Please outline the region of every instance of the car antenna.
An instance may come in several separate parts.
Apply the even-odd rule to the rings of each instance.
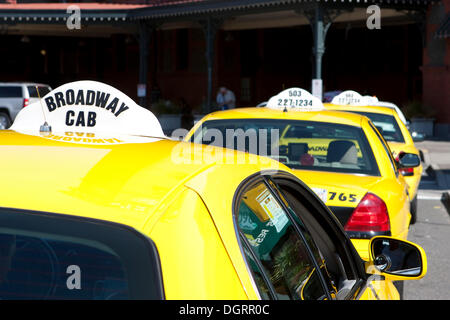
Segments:
[[[51,132],[52,130],[51,126],[47,123],[45,114],[44,109],[42,102],[42,100],[40,96],[38,87],[39,86],[35,85],[40,104],[44,119],[44,124],[40,126],[40,132]]]

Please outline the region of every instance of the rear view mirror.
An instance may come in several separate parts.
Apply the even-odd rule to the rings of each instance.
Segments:
[[[422,278],[426,273],[427,264],[425,253],[421,247],[413,243],[390,237],[384,236],[372,238],[370,242],[371,265],[375,271],[389,278],[399,280],[415,279]]]
[[[411,153],[407,153],[401,152],[399,155],[398,160],[399,168],[413,168],[419,166],[421,162],[420,158],[418,155]]]

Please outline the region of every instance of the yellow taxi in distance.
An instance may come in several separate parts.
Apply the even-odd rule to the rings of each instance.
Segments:
[[[306,91],[299,88],[291,88],[270,99],[266,107],[258,108],[242,108],[216,112],[207,115],[194,126],[185,137],[185,141],[226,147],[274,158],[290,167],[299,178],[315,191],[341,222],[363,259],[369,259],[368,245],[369,239],[376,235],[390,235],[403,239],[407,239],[410,217],[410,204],[405,180],[398,172],[394,161],[385,142],[372,123],[367,117],[346,112],[330,111],[325,110],[321,102]]]
[[[417,219],[417,194],[423,170],[422,164],[420,160],[419,151],[415,146],[411,135],[404,122],[394,108],[378,106],[378,99],[371,97],[364,97],[353,91],[347,90],[334,97],[331,103],[325,103],[324,105],[327,110],[331,110],[352,112],[366,116],[370,119],[380,132],[391,150],[395,159],[398,163],[399,157],[403,157],[403,163],[407,162],[411,165],[406,168],[399,168],[399,172],[403,175],[408,185],[408,191],[411,202],[411,224],[415,223]],[[405,154],[408,154],[405,159]]]
[[[121,92],[107,85],[92,81],[79,81],[56,88],[36,103],[21,111],[10,130],[0,130],[1,175],[0,196],[0,243],[1,247],[0,298],[5,299],[399,299],[392,280],[421,279],[427,271],[426,255],[421,246],[388,236],[375,237],[367,244],[371,253],[366,263],[361,259],[339,222],[317,196],[285,166],[271,159],[237,151],[170,140],[164,136],[159,123],[152,113],[140,107]]]

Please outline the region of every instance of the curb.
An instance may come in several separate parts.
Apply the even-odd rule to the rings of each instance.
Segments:
[[[432,164],[431,163],[431,159],[427,149],[420,149],[419,152],[420,157],[422,161],[423,162],[428,165]]]
[[[449,214],[450,214],[450,193],[448,192],[444,192],[442,195],[441,201]]]
[[[436,178],[435,179],[439,188],[444,189],[448,189],[447,184],[447,180],[446,176],[440,169],[438,165],[434,164],[430,164],[430,165],[427,169],[427,173],[431,172],[432,176]]]
[[[429,166],[425,169],[425,170],[429,176],[433,177],[435,179],[437,184],[439,188],[444,189],[448,189],[446,176],[440,169],[438,165],[431,163],[431,159],[429,154],[427,150],[426,149],[422,149],[418,151],[420,152],[420,154],[423,159],[424,164]]]

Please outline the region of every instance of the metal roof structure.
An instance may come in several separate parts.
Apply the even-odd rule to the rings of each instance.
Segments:
[[[450,37],[450,13],[448,13],[438,28],[435,33],[435,37],[439,39],[442,39]]]
[[[84,22],[99,23],[114,21],[159,20],[159,19],[172,20],[195,18],[202,16],[214,16],[227,17],[269,12],[289,10],[300,10],[306,7],[319,4],[329,7],[351,8],[366,7],[375,3],[385,8],[395,8],[399,10],[412,10],[425,8],[429,4],[440,0],[203,0],[149,1],[140,1],[117,3],[88,3],[84,2],[36,3],[20,3],[16,4],[0,3],[0,23],[36,23],[63,22],[68,16],[68,9],[72,6],[77,6],[82,12],[81,20]]]
[[[207,105],[211,107],[212,95],[212,83],[214,47],[214,41],[217,30],[249,29],[281,27],[288,27],[311,24],[313,36],[314,73],[313,79],[322,81],[322,57],[325,51],[325,40],[328,28],[332,23],[367,20],[367,8],[372,5],[379,5],[384,18],[397,20],[406,19],[410,22],[424,25],[426,11],[430,4],[439,2],[442,0],[163,0],[121,1],[116,3],[84,2],[62,2],[0,4],[0,32],[12,34],[44,34],[55,35],[63,32],[65,36],[76,35],[87,35],[118,33],[139,33],[140,56],[139,84],[147,84],[147,79],[149,38],[151,30],[167,28],[184,28],[201,27],[204,31],[206,42],[207,80]],[[73,7],[79,10],[78,21],[84,26],[75,32],[68,32],[66,27],[73,14]],[[140,103],[145,106],[145,96]]]

